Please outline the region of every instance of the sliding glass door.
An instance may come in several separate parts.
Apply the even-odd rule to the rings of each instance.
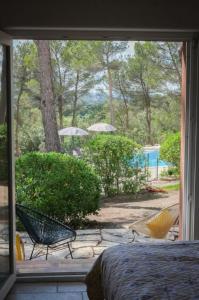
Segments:
[[[9,40],[6,35],[0,33],[0,299],[3,299],[15,280],[14,253],[14,217],[13,194],[13,185],[12,140],[12,123],[11,100],[11,48]]]

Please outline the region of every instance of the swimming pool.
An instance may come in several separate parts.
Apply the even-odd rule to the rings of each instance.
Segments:
[[[152,150],[144,150],[143,155],[140,155],[136,157],[131,160],[130,161],[130,165],[134,167],[136,166],[141,167],[157,167],[157,163],[159,167],[167,167],[171,166],[171,164],[165,161],[159,159],[160,155],[159,149],[154,149]]]

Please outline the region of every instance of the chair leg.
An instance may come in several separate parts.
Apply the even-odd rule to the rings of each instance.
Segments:
[[[136,234],[138,236],[139,235],[137,231],[136,230],[132,230],[133,237],[132,242],[134,242],[136,238]]]
[[[48,255],[49,246],[47,245],[46,258],[47,261]]]
[[[70,247],[70,243],[69,242],[67,243],[71,257],[73,260],[73,257],[72,252]]]
[[[29,260],[30,258],[30,261],[33,257],[33,255],[34,249],[36,244],[34,242],[33,247]]]

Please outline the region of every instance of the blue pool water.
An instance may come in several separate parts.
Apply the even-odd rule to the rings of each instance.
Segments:
[[[171,166],[171,164],[162,160],[159,159],[160,154],[158,148],[156,151],[156,149],[154,150],[145,150],[143,154],[131,160],[130,163],[131,166],[145,167],[157,167],[157,160],[158,162],[158,166],[161,167],[166,167]]]

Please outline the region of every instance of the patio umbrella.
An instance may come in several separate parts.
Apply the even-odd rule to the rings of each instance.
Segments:
[[[58,134],[61,136],[83,136],[88,135],[88,132],[80,128],[76,127],[66,127],[68,128],[64,128],[58,131]]]
[[[97,123],[95,124],[94,124],[87,128],[89,130],[87,131],[102,132],[113,132],[117,130],[115,127],[110,124],[104,123]]]
[[[74,142],[75,135],[76,137],[87,136],[88,134],[88,132],[80,128],[76,127],[66,127],[68,128],[64,128],[58,131],[58,134],[61,136],[71,136],[72,138],[72,147],[71,152],[76,151],[74,148],[75,140]]]

